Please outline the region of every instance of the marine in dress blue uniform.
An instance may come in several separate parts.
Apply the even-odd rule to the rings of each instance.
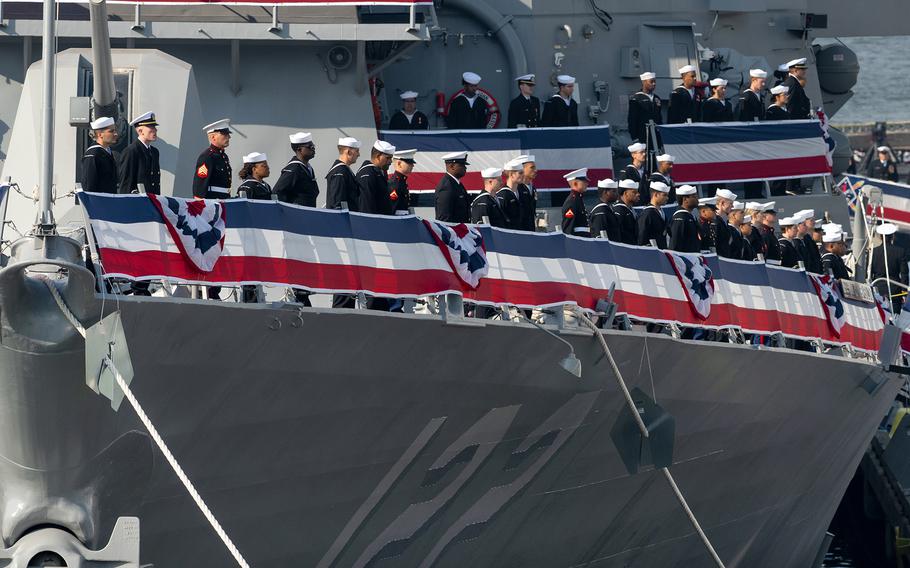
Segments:
[[[582,237],[590,237],[589,221],[584,202],[584,193],[587,189],[588,184],[587,173],[587,168],[581,168],[563,176],[567,181],[571,190],[562,207],[562,230],[564,234]]]
[[[201,152],[197,159],[195,174],[193,180],[193,196],[202,199],[227,199],[230,195],[230,190],[232,182],[232,171],[229,159],[225,151],[229,144],[231,135],[229,119],[223,119],[205,126],[202,130],[207,134],[210,145]]]

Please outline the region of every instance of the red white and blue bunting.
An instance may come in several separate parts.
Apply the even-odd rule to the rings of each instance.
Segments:
[[[839,297],[843,316],[824,308],[812,278],[804,271],[759,263],[722,259],[714,255],[668,257],[665,251],[555,233],[531,233],[476,226],[450,228],[458,239],[441,248],[434,226],[414,216],[389,217],[302,207],[277,202],[236,199],[223,202],[226,222],[221,255],[210,271],[201,270],[179,247],[152,201],[144,196],[79,193],[79,198],[91,223],[107,276],[137,279],[223,285],[256,284],[292,286],[323,293],[364,293],[387,297],[407,298],[456,292],[471,302],[490,305],[508,304],[526,308],[575,304],[592,311],[614,286],[618,311],[640,321],[718,329],[733,328],[756,334],[780,333],[788,337],[821,340],[876,352],[884,325],[877,306]],[[455,253],[464,273],[453,265]],[[487,267],[480,269],[481,250]],[[833,316],[839,331],[828,321]]]
[[[148,198],[158,211],[176,245],[189,261],[201,271],[210,272],[214,267],[222,252],[226,223],[226,209],[221,201],[188,199],[148,194]]]

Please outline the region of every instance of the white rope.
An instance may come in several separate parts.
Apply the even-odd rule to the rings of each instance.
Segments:
[[[640,415],[616,363],[611,351],[602,334],[595,324],[582,310],[578,309],[576,313],[579,319],[589,327],[597,338],[611,366],[618,385],[635,420],[643,437],[649,439],[649,433]],[[659,468],[670,485],[678,501],[685,512],[692,526],[699,536],[718,568],[725,568],[724,564],[692,511],[668,468]]]
[[[112,372],[119,387],[137,415],[185,488],[227,549],[241,568],[250,568],[248,564],[214,515],[206,504],[185,472],[171,452],[159,433],[109,356],[105,356],[104,363]],[[54,285],[50,280],[44,280],[58,306],[68,320],[84,339],[87,331],[70,310]]]

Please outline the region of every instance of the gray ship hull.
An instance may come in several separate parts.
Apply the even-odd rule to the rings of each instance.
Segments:
[[[624,403],[596,341],[586,333],[564,333],[582,362],[581,380],[558,367],[567,347],[538,329],[504,322],[462,326],[417,316],[170,300],[125,298],[118,302],[135,372],[134,392],[219,520],[253,566],[711,566],[711,561],[660,473],[649,466],[628,474],[610,436]],[[869,440],[900,384],[876,366],[839,358],[624,332],[605,332],[625,379],[655,398],[677,420],[672,472],[726,566],[810,566],[829,522]],[[135,515],[141,519],[141,561],[159,566],[231,565],[229,556],[125,404],[116,412],[84,384],[78,340],[72,348],[48,358],[5,344],[0,351],[2,390],[22,394],[7,404],[3,433],[2,486],[29,487],[32,501],[83,511],[81,523],[51,509],[47,518],[93,544],[104,542],[118,516]],[[7,500],[3,516],[7,545],[20,528]],[[42,426],[48,434],[17,453],[17,439]],[[96,499],[85,501],[82,477],[92,479]],[[43,404],[49,393],[59,401],[60,419]],[[23,375],[21,369],[39,359],[42,372]]]

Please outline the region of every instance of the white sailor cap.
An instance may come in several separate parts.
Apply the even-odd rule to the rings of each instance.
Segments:
[[[707,197],[705,198],[700,198],[698,201],[698,207],[707,207],[716,208],[716,197]]]
[[[493,179],[502,177],[503,170],[496,168],[490,167],[492,168],[486,168],[481,171],[482,178],[487,179]]]
[[[654,181],[649,184],[651,190],[656,191],[662,193],[669,193],[670,189],[669,185],[659,181]]]
[[[826,223],[821,225],[821,229],[826,233],[835,232],[842,232],[843,228],[842,224],[834,223]]]
[[[517,82],[522,83],[536,84],[536,78],[535,74],[531,73],[529,74],[521,75],[515,79]]]
[[[640,79],[643,81],[656,79],[656,74],[652,72],[645,72],[640,75]]]
[[[751,78],[767,78],[767,72],[761,69],[750,69],[749,73]]]
[[[797,217],[793,216],[789,216],[791,217],[786,217],[779,219],[778,224],[782,227],[792,226],[797,224],[800,222]]]
[[[753,210],[761,210],[762,203],[758,202],[750,201],[752,202],[746,202],[745,207],[746,209]]]
[[[312,135],[308,132],[304,132],[300,131],[293,134],[289,135],[289,139],[291,144],[304,144],[312,142]]]
[[[563,177],[568,181],[579,179],[587,181],[587,174],[588,168],[580,168],[564,175]]]
[[[629,189],[639,189],[639,182],[628,178],[619,181],[618,186],[622,191]]]
[[[752,221],[752,216],[750,215],[744,215],[743,220],[742,218],[741,224],[750,224]]]
[[[780,72],[787,72],[788,70],[787,64],[785,63],[781,64],[780,64],[777,69]]]
[[[682,196],[695,195],[697,191],[696,187],[691,185],[686,184],[680,186],[676,188],[675,192],[677,196]]]
[[[230,119],[225,118],[214,122],[203,127],[203,131],[208,134],[209,133],[217,132],[230,133]]]
[[[792,214],[793,219],[795,220],[796,224],[802,223],[811,217],[806,211],[799,211]]]
[[[786,63],[787,68],[807,68],[807,58],[797,58]]]
[[[467,159],[468,153],[465,151],[461,151],[459,152],[454,152],[446,154],[441,157],[444,162],[463,162],[467,165]]]
[[[722,86],[726,86],[728,83],[728,81],[722,78],[717,77],[719,78],[710,79],[710,86],[713,87]]]
[[[134,118],[129,124],[129,125],[133,127],[146,126],[158,126],[154,112],[146,112]]]
[[[824,243],[840,242],[844,240],[844,235],[839,231],[835,231],[833,232],[827,232],[823,235],[822,239]]]
[[[658,162],[675,162],[675,157],[669,154],[662,154],[658,156],[657,155],[656,160]]]
[[[773,95],[787,94],[790,88],[782,84],[771,88],[769,92]]]
[[[686,65],[678,69],[678,74],[683,75],[687,74],[691,72],[696,72],[697,74],[697,68],[693,65]]]
[[[876,232],[881,235],[890,235],[896,232],[898,229],[897,225],[889,222],[886,222],[876,227]]]
[[[807,219],[814,218],[814,209],[805,209],[797,212],[795,215],[804,217],[804,219]]]
[[[343,147],[347,147],[357,149],[361,148],[361,143],[356,138],[350,137],[342,137],[338,139],[337,145]]]
[[[744,203],[739,201],[734,201],[732,206],[732,210],[735,211],[744,210]]]
[[[534,155],[522,155],[515,159],[520,159],[522,160],[522,164],[535,162],[536,160]]]
[[[403,92],[399,95],[401,100],[410,100],[415,99],[418,97],[418,93],[414,91],[409,90]]]
[[[462,75],[463,82],[468,84],[475,85],[479,84],[481,81],[481,76],[475,73],[471,72],[464,72]]]
[[[387,142],[382,140],[378,140],[373,144],[373,149],[381,153],[391,156],[395,153],[397,147]]]
[[[887,146],[880,146],[875,149],[879,153],[889,153],[891,149]]]
[[[503,167],[503,171],[519,171],[523,170],[523,166],[524,162],[521,156],[513,159],[506,162]]]
[[[393,155],[393,159],[414,163],[415,159],[413,158],[418,150],[416,149],[407,149],[405,150],[396,150]]]
[[[722,189],[717,189],[715,193],[716,197],[723,198],[731,201],[735,201],[737,197],[735,193],[725,188],[720,188]]]
[[[642,152],[647,150],[647,146],[643,143],[638,142],[626,147],[630,153]]]
[[[265,153],[255,152],[242,156],[243,164],[264,162],[267,161],[267,156]]]
[[[597,187],[603,189],[614,189],[618,187],[618,182],[610,178],[605,178],[597,182]]]
[[[772,201],[762,204],[761,203],[760,211],[767,213],[772,213],[776,215],[776,201]]]
[[[91,130],[99,130],[107,128],[112,126],[116,123],[112,117],[108,117],[100,117],[90,123]]]
[[[576,81],[575,77],[568,75],[558,75],[556,79],[558,84],[563,85],[573,85]]]

